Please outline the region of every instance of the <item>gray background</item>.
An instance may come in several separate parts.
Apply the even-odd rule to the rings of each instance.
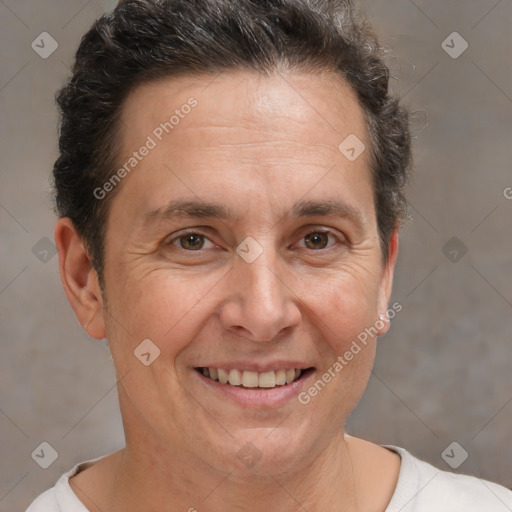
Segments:
[[[403,303],[403,311],[395,318],[390,332],[379,340],[377,362],[365,396],[348,422],[348,432],[375,442],[402,446],[442,469],[451,469],[440,454],[454,440],[470,455],[456,471],[476,475],[512,487],[512,351],[511,347],[512,319],[511,227],[512,200],[505,198],[510,186],[512,87],[510,69],[512,6],[511,0],[386,0],[361,2],[385,45],[392,50],[393,88],[414,112],[415,154],[415,177],[409,192],[415,220],[404,229],[392,300]],[[56,257],[51,252],[54,223],[48,177],[57,153],[55,91],[67,76],[79,39],[96,17],[113,6],[113,1],[76,0],[0,1],[0,115],[1,181],[0,196],[1,252],[0,293],[1,329],[0,388],[0,511],[24,510],[36,495],[54,484],[58,477],[76,463],[120,448],[123,444],[122,424],[117,406],[114,375],[106,344],[90,339],[78,325],[61,287]],[[58,451],[58,459],[47,469],[39,468],[30,455],[43,440],[48,442]],[[44,60],[30,46],[42,31],[50,32],[60,47]],[[455,60],[443,50],[441,43],[455,30],[470,44],[467,50]],[[445,244],[457,236],[458,246]],[[460,43],[447,41],[457,51]],[[456,446],[455,459],[463,452]]]

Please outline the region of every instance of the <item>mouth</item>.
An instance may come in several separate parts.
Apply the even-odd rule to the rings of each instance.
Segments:
[[[205,377],[221,384],[241,389],[255,390],[262,389],[284,388],[308,377],[314,371],[314,367],[306,368],[281,368],[270,371],[260,372],[238,369],[230,369],[207,367],[198,367],[194,369]]]

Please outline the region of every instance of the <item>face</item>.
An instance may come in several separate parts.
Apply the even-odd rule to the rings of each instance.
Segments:
[[[123,109],[121,165],[129,164],[110,207],[106,239],[104,324],[119,379],[119,395],[128,445],[138,443],[160,450],[179,452],[225,472],[250,470],[239,455],[249,451],[264,467],[284,470],[315,456],[340,432],[367,385],[375,354],[375,336],[355,349],[353,343],[365,329],[376,326],[380,334],[388,328],[378,317],[387,311],[395,252],[384,266],[377,231],[368,149],[354,160],[337,148],[351,133],[369,148],[363,113],[350,86],[331,75],[277,74],[271,77],[242,73],[214,76],[176,78],[142,86],[131,94]]]

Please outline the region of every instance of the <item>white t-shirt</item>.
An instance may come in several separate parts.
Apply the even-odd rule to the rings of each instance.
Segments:
[[[494,483],[471,476],[457,474],[440,470],[428,463],[418,459],[402,448],[390,445],[383,445],[401,455],[401,464],[398,481],[391,500],[385,512],[512,512],[512,492],[504,487]],[[79,464],[59,478],[55,486],[42,494],[30,505],[26,512],[89,512],[73,492],[68,479],[100,459],[96,459]]]

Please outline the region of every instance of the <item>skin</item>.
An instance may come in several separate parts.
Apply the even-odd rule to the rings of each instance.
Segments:
[[[370,146],[363,115],[352,88],[331,74],[277,73],[269,77],[241,72],[209,76],[186,76],[143,85],[131,93],[123,108],[122,163],[139,147],[160,123],[193,96],[199,104],[123,179],[112,202],[106,231],[105,292],[102,296],[95,270],[69,218],[59,219],[55,231],[63,287],[78,319],[91,337],[108,339],[117,373],[119,398],[127,445],[69,480],[73,490],[90,510],[130,510],[267,511],[325,510],[364,511],[384,511],[395,489],[400,465],[399,455],[377,445],[345,435],[343,426],[367,385],[374,360],[377,337],[372,339],[306,406],[293,398],[278,407],[243,407],[206,387],[193,368],[223,362],[288,360],[304,362],[315,370],[303,389],[309,388],[368,326],[373,326],[388,307],[398,246],[397,232],[390,242],[388,263],[384,265],[378,239],[368,150],[351,163],[337,147],[351,133]],[[222,203],[236,214],[237,220],[180,217],[143,225],[144,214],[180,198]],[[354,216],[328,215],[297,217],[290,214],[295,201],[341,200],[357,212]],[[133,355],[137,345],[149,337],[161,353],[151,365],[145,366]],[[264,251],[253,263],[247,263],[235,250],[247,236],[253,237]],[[250,442],[262,457],[253,466],[246,466],[236,454]],[[185,227],[199,234],[200,250],[192,250],[181,237]],[[306,235],[331,229],[332,235],[308,242]],[[380,336],[388,330],[388,320],[378,330]]]

